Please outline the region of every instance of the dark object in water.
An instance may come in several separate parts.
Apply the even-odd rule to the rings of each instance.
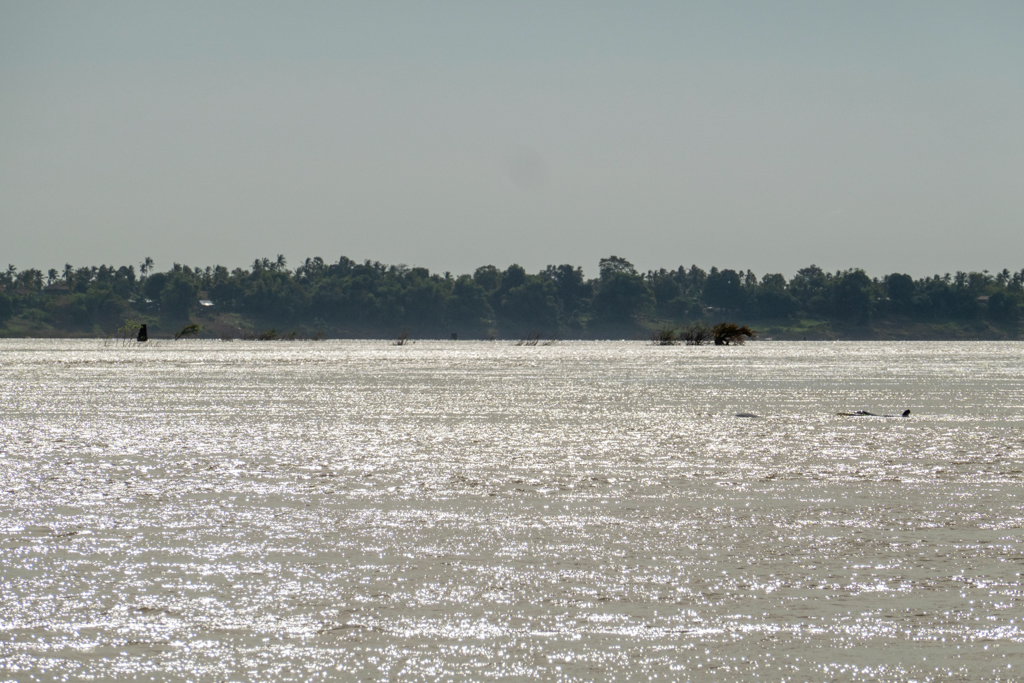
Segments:
[[[148,332],[146,324],[141,324],[137,337],[137,342],[144,342],[148,341]]]
[[[197,335],[200,330],[200,326],[197,324],[189,324],[182,328],[182,330],[175,334],[175,340],[185,337]]]
[[[863,416],[886,417],[909,417],[911,413],[910,409],[906,409],[901,415],[887,414],[883,414],[881,415],[862,410],[851,412],[840,412],[836,415],[843,416]]]
[[[746,412],[742,412],[740,413],[736,413],[734,417],[741,418],[760,418],[757,414]]]
[[[756,338],[756,332],[745,326],[740,327],[735,324],[722,322],[714,326],[712,330],[714,344],[717,346],[726,345],[740,345],[744,344],[745,338],[750,339]]]

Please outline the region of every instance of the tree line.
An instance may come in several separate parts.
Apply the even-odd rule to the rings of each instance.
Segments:
[[[807,318],[845,325],[868,325],[883,320],[966,323],[981,321],[1016,332],[1024,299],[1024,272],[960,272],[915,279],[901,272],[872,278],[860,268],[829,272],[811,264],[788,279],[777,272],[759,277],[749,270],[684,268],[638,271],[628,260],[616,256],[600,259],[598,278],[586,278],[581,267],[563,263],[532,274],[515,264],[503,269],[487,264],[470,274],[432,273],[426,268],[341,258],[332,263],[315,256],[291,268],[284,257],[256,259],[249,268],[174,266],[159,272],[150,257],[139,265],[74,267],[70,264],[47,272],[10,266],[0,274],[0,322],[5,334],[104,334],[130,319],[150,322],[150,328],[168,333],[185,322],[207,321],[209,329],[226,326],[289,329],[340,337],[390,337],[403,330],[420,337],[519,338],[531,333],[567,338],[634,337],[658,325],[722,318],[772,322],[779,325]]]

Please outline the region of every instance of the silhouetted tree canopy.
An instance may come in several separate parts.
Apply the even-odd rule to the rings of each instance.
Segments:
[[[427,268],[341,258],[333,262],[312,256],[292,269],[281,255],[254,259],[250,268],[192,267],[176,264],[160,273],[149,256],[136,266],[65,266],[44,271],[10,266],[0,272],[0,331],[4,334],[98,334],[118,328],[128,319],[148,321],[153,332],[181,330],[182,324],[200,324],[204,334],[214,334],[219,325],[247,325],[254,330],[302,329],[340,336],[393,338],[405,329],[413,336],[505,337],[524,338],[529,335],[649,338],[655,329],[694,329],[693,324],[718,318],[787,324],[806,319],[856,326],[888,321],[1002,326],[1010,335],[1018,334],[1024,290],[1024,271],[960,272],[916,279],[899,272],[875,279],[859,268],[829,273],[814,265],[799,269],[791,279],[775,272],[758,277],[753,271],[685,266],[640,273],[628,259],[613,255],[598,261],[598,278],[586,279],[582,268],[570,264],[550,265],[535,274],[514,263],[503,270],[490,264],[458,276],[430,272]]]
[[[711,306],[734,311],[742,309],[745,301],[743,285],[737,272],[729,269],[720,271],[713,266],[706,279],[703,289],[703,298],[706,303]]]

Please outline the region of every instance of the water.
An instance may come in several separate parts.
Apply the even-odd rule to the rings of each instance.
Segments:
[[[0,340],[0,680],[180,680],[185,681],[434,680],[1023,680],[1024,343],[757,343],[742,347],[657,347],[632,341],[520,347],[501,342],[421,342],[406,347],[380,342],[158,342],[128,349],[95,341]],[[908,407],[911,418],[840,418],[845,409],[897,414]]]

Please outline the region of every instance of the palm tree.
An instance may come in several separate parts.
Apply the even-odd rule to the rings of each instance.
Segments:
[[[43,285],[42,280],[42,272],[37,269],[28,269],[20,274],[19,278],[26,289],[37,291],[41,289]]]
[[[140,265],[140,270],[143,277],[146,277],[154,265],[154,260],[150,257],[148,255]]]
[[[72,284],[74,272],[74,269],[72,265],[66,262],[63,272],[63,278],[70,289]]]
[[[59,279],[59,275],[57,269],[49,269],[47,276],[47,286],[51,285]]]

